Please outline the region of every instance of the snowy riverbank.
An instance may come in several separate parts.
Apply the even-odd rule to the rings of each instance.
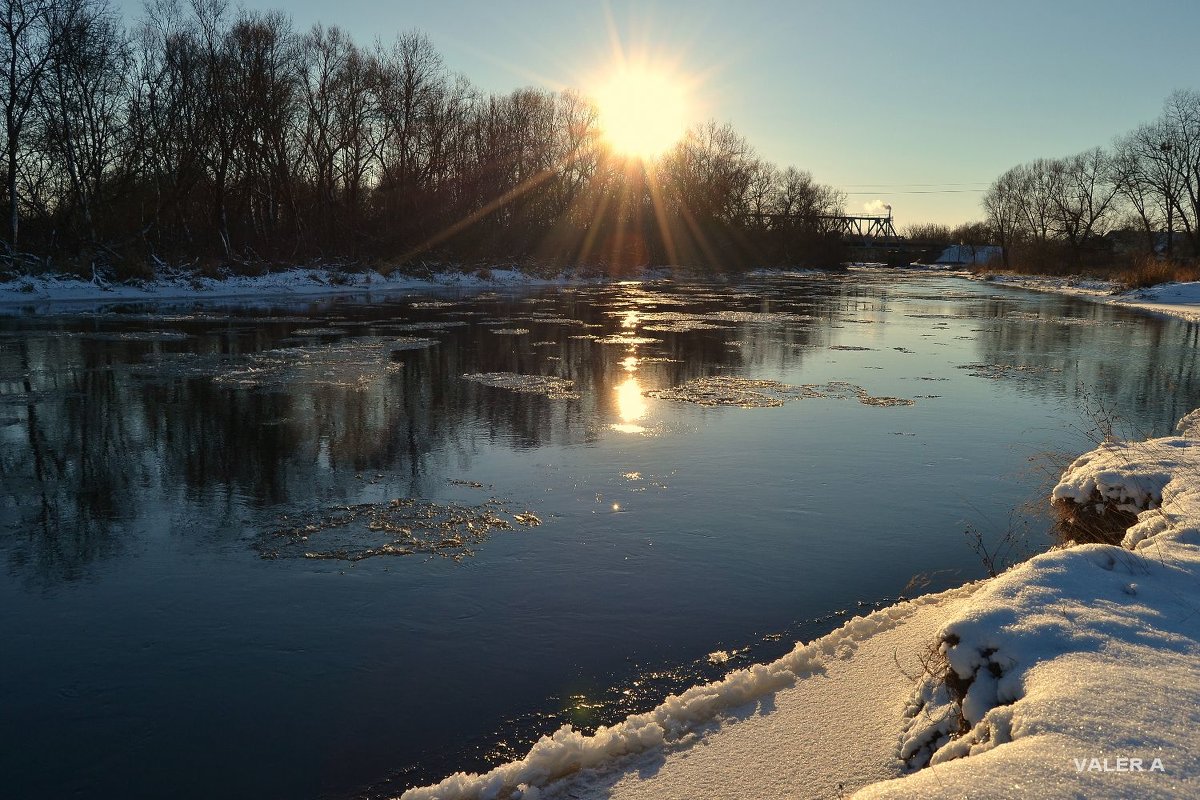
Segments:
[[[166,272],[152,280],[123,283],[94,282],[61,275],[25,277],[0,283],[0,305],[37,306],[61,303],[98,303],[241,299],[246,300],[288,297],[315,297],[345,294],[366,294],[409,290],[464,289],[483,289],[500,287],[569,285],[601,282],[599,278],[565,273],[549,278],[535,277],[513,268],[496,268],[473,271],[443,271],[421,277],[395,272],[385,275],[374,271],[346,272],[324,268],[297,268],[259,275],[214,278],[183,272]]]
[[[700,280],[710,276],[702,272],[679,267],[646,268],[632,274],[612,278],[593,271],[567,270],[549,277],[529,274],[513,266],[469,270],[445,269],[423,277],[395,271],[385,275],[373,270],[350,272],[327,268],[292,268],[255,276],[235,275],[213,278],[182,270],[165,270],[151,280],[123,282],[90,281],[67,275],[28,276],[0,282],[0,309],[49,307],[60,304],[94,304],[221,300],[265,300],[283,298],[314,298],[333,295],[378,294],[400,291],[483,290],[511,287],[566,286],[593,285],[622,280],[648,281],[665,279]],[[791,277],[821,274],[821,269],[760,269],[746,273],[746,277]]]
[[[262,300],[360,294],[381,294],[400,291],[483,290],[509,287],[565,286],[602,283],[612,279],[567,271],[552,277],[536,277],[511,267],[465,271],[445,270],[422,277],[396,272],[385,275],[374,271],[344,272],[330,268],[296,268],[254,276],[207,277],[184,272],[165,272],[152,280],[123,283],[94,282],[61,275],[26,277],[0,282],[0,310],[46,309],[62,305],[223,300]],[[1070,278],[998,274],[987,276],[991,282],[1039,291],[1055,292],[1200,322],[1200,282],[1168,284],[1117,294],[1113,283]],[[646,271],[623,279],[645,280],[698,277],[684,270],[663,268]],[[821,271],[805,269],[788,270],[764,269],[747,273],[747,277],[811,275]],[[938,269],[943,273],[952,272],[969,278],[967,272]]]
[[[480,776],[459,773],[432,787],[409,790],[403,798],[540,798],[838,797],[856,791],[861,798],[951,797],[1192,797],[1200,793],[1200,757],[1193,743],[1200,726],[1200,457],[1200,411],[1180,421],[1178,435],[1144,442],[1106,444],[1072,463],[1053,492],[1055,500],[1083,504],[1108,503],[1141,512],[1120,546],[1084,545],[1044,553],[996,578],[904,603],[862,617],[772,663],[733,672],[722,681],[697,687],[591,737],[564,728],[534,745],[528,756]]]
[[[1193,322],[1200,321],[1200,282],[1168,283],[1145,288],[1121,292],[1118,284],[1112,282],[1069,277],[1034,276],[1009,274],[990,274],[985,278],[990,282],[1038,291],[1044,291],[1070,295],[1097,302],[1131,308],[1178,318]]]

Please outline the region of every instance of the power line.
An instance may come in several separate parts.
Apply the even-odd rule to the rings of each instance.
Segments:
[[[978,189],[955,189],[933,190],[898,190],[878,191],[868,192],[864,191],[854,192],[844,192],[848,195],[880,195],[909,194],[940,194],[963,193],[981,193],[988,190],[979,187]]]
[[[963,186],[972,186],[989,185],[991,181],[974,181],[972,182],[949,182],[927,183],[874,183],[840,184],[847,187],[866,188],[907,187],[940,187]]]

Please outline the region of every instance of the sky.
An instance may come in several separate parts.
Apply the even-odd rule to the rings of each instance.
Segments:
[[[921,221],[955,224],[980,218],[980,191],[1005,169],[1032,158],[1061,156],[1110,143],[1114,137],[1158,116],[1167,95],[1175,89],[1200,89],[1200,1],[914,0],[835,2],[748,0],[522,0],[338,0],[241,0],[245,9],[286,11],[300,31],[317,22],[339,25],[363,45],[415,29],[426,34],[451,68],[485,91],[505,92],[524,86],[594,90],[613,69],[617,49],[667,64],[688,83],[691,121],[730,122],[764,159],[808,170],[820,181],[845,190],[850,213],[891,204],[898,229]],[[117,0],[130,20],[142,15],[141,1]]]

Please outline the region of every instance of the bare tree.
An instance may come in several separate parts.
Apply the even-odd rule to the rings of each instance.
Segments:
[[[95,218],[106,183],[124,154],[122,135],[125,128],[126,78],[132,59],[128,40],[107,0],[69,0],[51,9],[49,24],[54,45],[45,75],[38,88],[44,148],[65,175],[66,190],[59,206],[78,214],[82,235],[93,242],[98,238]]]
[[[142,256],[199,257],[212,270],[248,259],[333,254],[408,257],[431,251],[450,257],[538,257],[630,263],[682,258],[717,265],[764,258],[791,258],[809,242],[796,232],[817,230],[816,219],[843,209],[845,197],[793,167],[782,171],[762,160],[730,124],[698,124],[664,157],[645,162],[616,155],[603,142],[597,105],[581,94],[528,88],[489,96],[447,70],[429,39],[416,31],[400,35],[392,44],[363,50],[338,28],[317,27],[298,37],[285,14],[230,11],[226,0],[151,0],[131,37],[106,0],[0,0],[6,59],[4,90],[10,247],[23,244],[75,258],[87,251],[139,248]],[[753,226],[749,220],[801,219],[778,236],[772,223]]]
[[[1164,135],[1163,144],[1160,148],[1181,188],[1173,204],[1192,246],[1192,253],[1200,256],[1200,92],[1179,90],[1171,94],[1165,103],[1161,131]]]
[[[302,40],[301,94],[303,102],[300,151],[303,175],[311,184],[312,216],[323,227],[322,246],[338,244],[355,248],[361,230],[366,184],[377,154],[381,121],[379,115],[379,70],[374,58],[360,50],[340,28],[316,26]]]
[[[1146,238],[1147,252],[1153,254],[1156,248],[1156,231],[1170,216],[1170,202],[1164,199],[1164,193],[1170,191],[1169,184],[1165,192],[1156,188],[1159,184],[1155,180],[1156,159],[1143,157],[1141,139],[1135,132],[1116,139],[1111,160],[1113,182],[1120,196],[1133,211]]]
[[[922,223],[907,226],[904,232],[906,238],[918,242],[928,242],[938,244],[949,244],[955,241],[950,226],[934,223]]]
[[[3,74],[0,78],[0,97],[5,117],[5,148],[7,172],[7,198],[9,206],[9,244],[14,250],[18,245],[20,222],[19,172],[25,127],[49,65],[56,51],[55,35],[64,25],[51,25],[56,10],[54,0],[0,0],[0,57],[3,61]]]
[[[201,205],[197,190],[205,179],[210,129],[207,118],[205,53],[195,21],[184,16],[177,2],[161,0],[147,7],[147,17],[141,26],[136,40],[138,69],[127,119],[128,123],[130,168],[151,191],[141,205],[142,232],[151,240],[151,248],[179,242],[195,245],[193,208]]]
[[[1021,212],[1023,180],[1021,167],[1014,167],[1005,172],[992,183],[984,194],[982,202],[989,224],[995,232],[1002,254],[1002,260],[1005,268],[1010,268],[1011,249],[1021,234],[1022,210]]]
[[[380,72],[379,94],[380,112],[384,127],[378,152],[380,182],[377,188],[383,213],[399,227],[407,227],[411,236],[413,224],[419,216],[421,181],[423,166],[423,130],[428,121],[431,94],[436,92],[447,78],[441,57],[425,35],[417,32],[408,32],[397,37],[390,47],[377,46],[376,56]]]
[[[802,219],[811,219],[819,216],[838,215],[844,211],[845,195],[831,187],[817,183],[812,173],[789,166],[780,173],[775,203],[775,213]]]
[[[1053,174],[1049,183],[1053,192],[1051,196],[1058,232],[1069,244],[1078,265],[1083,251],[1093,239],[1106,233],[1105,225],[1112,219],[1117,188],[1110,159],[1101,148],[1094,148],[1076,155],[1050,162],[1050,169]]]
[[[237,90],[237,108],[231,95],[226,113],[239,115],[239,123],[233,129],[232,165],[238,182],[236,199],[242,212],[239,217],[249,228],[243,234],[263,246],[272,246],[280,233],[285,231],[294,238],[297,234],[292,174],[295,140],[292,135],[299,112],[299,48],[286,17],[276,12],[263,15],[242,14],[228,31],[226,48],[227,86]]]
[[[201,93],[202,152],[212,184],[211,223],[222,250],[227,257],[232,253],[227,207],[230,179],[237,148],[245,121],[245,109],[241,101],[231,65],[232,55],[228,49],[230,43],[226,21],[227,5],[225,0],[190,0],[200,57]]]

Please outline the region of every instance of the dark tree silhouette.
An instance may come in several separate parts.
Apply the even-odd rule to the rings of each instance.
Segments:
[[[413,30],[364,50],[339,28],[319,26],[298,34],[285,14],[232,11],[224,0],[153,0],[132,32],[126,31],[109,0],[5,0],[0,23],[6,56],[1,87],[6,118],[9,272],[21,272],[51,263],[93,278],[149,274],[149,266],[186,263],[206,269],[249,270],[313,259],[391,268],[420,259],[457,263],[519,261],[528,266],[583,264],[617,271],[654,262],[727,269],[757,263],[840,260],[815,234],[817,216],[839,211],[843,198],[802,171],[766,164],[730,125],[698,124],[664,155],[648,162],[620,157],[605,144],[595,103],[577,92],[527,88],[487,95],[448,69],[430,39]]]

